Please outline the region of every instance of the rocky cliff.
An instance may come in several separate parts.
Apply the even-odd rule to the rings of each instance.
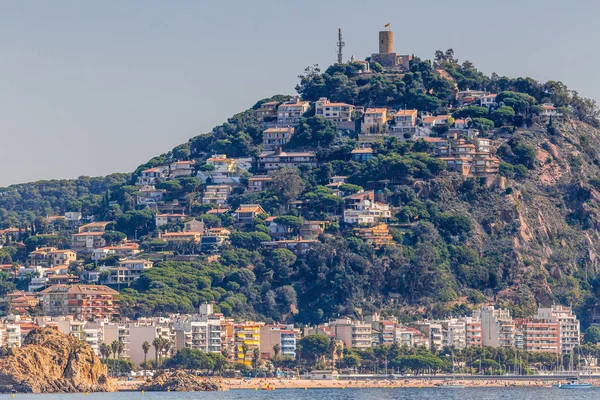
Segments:
[[[114,387],[107,376],[107,367],[103,365],[90,346],[74,337],[63,334],[54,329],[40,328],[30,332],[25,339],[21,348],[7,349],[0,359],[0,392],[47,393],[74,392],[100,392],[113,391]]]

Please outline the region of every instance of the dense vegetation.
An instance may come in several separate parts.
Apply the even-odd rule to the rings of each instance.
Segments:
[[[231,157],[251,157],[259,154],[263,128],[254,111],[267,101],[288,99],[285,95],[263,100],[219,126],[140,166],[133,174],[19,185],[0,189],[0,226],[22,226],[28,229],[19,236],[29,251],[40,245],[69,246],[69,232],[61,226],[50,225],[41,217],[73,210],[112,222],[107,239],[111,242],[137,238],[156,265],[129,288],[122,288],[122,312],[130,317],[192,311],[202,302],[214,301],[225,315],[260,317],[266,320],[315,323],[340,315],[362,315],[378,310],[408,320],[416,317],[467,313],[473,305],[494,301],[511,309],[517,317],[530,314],[539,303],[557,302],[592,311],[600,289],[600,268],[597,261],[600,172],[600,134],[596,131],[598,111],[594,101],[582,98],[559,82],[540,83],[530,78],[487,77],[467,61],[460,64],[451,51],[437,53],[433,62],[415,59],[408,73],[389,72],[359,75],[360,63],[336,64],[322,71],[313,65],[302,74],[296,91],[310,102],[322,97],[368,107],[383,106],[453,114],[454,118],[468,118],[487,136],[503,143],[496,153],[501,159],[501,181],[459,177],[446,172],[446,164],[434,156],[432,146],[424,141],[404,142],[391,138],[372,144],[375,156],[366,163],[351,161],[351,151],[357,146],[356,135],[343,132],[310,110],[302,119],[290,147],[315,149],[320,164],[318,168],[285,169],[271,173],[272,182],[261,192],[246,193],[243,188],[234,188],[228,205],[235,209],[239,204],[260,203],[268,215],[260,215],[253,224],[236,229],[232,215],[206,214],[214,205],[201,203],[202,186],[199,178],[189,177],[163,181],[156,187],[166,190],[165,201],[178,200],[189,216],[201,219],[210,227],[224,226],[232,230],[231,242],[223,248],[218,260],[209,261],[199,248],[182,246],[168,253],[153,233],[155,210],[137,208],[135,200],[140,188],[134,184],[141,170],[179,160],[195,160],[197,171],[210,171],[205,159],[218,152]],[[302,220],[330,220],[343,211],[344,199],[325,186],[336,174],[350,177],[340,189],[344,195],[364,189],[376,189],[377,200],[390,204],[394,211],[391,222],[394,245],[376,249],[355,235],[352,227],[331,220],[324,235],[304,256],[285,250],[265,250],[259,244],[272,238],[266,220],[270,214],[289,229],[289,237],[294,237]],[[504,105],[494,110],[473,106],[457,110],[456,90],[484,89],[496,92]],[[540,103],[555,103],[565,117],[540,124]],[[27,253],[10,242],[0,252],[3,262],[23,261]],[[10,276],[0,276],[3,293],[15,286]],[[194,261],[165,260],[183,254],[199,255]],[[159,230],[181,230],[182,223],[166,225]],[[97,266],[88,260],[77,268],[93,269]]]

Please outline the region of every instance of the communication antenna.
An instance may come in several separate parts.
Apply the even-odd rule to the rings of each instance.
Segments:
[[[343,62],[343,55],[342,51],[344,46],[345,46],[345,42],[342,39],[342,33],[341,29],[342,28],[338,29],[338,36],[337,49],[338,47],[337,54],[337,62],[340,64],[344,63]]]

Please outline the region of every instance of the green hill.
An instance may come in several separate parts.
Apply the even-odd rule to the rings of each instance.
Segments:
[[[136,184],[142,170],[184,160],[194,160],[196,172],[211,171],[206,159],[217,153],[232,157],[257,157],[261,150],[263,122],[255,113],[264,102],[288,100],[285,95],[264,99],[205,134],[200,135],[139,167],[133,174],[67,181],[39,182],[0,189],[0,227],[21,226],[27,229],[22,239],[34,234],[66,235],[46,227],[41,217],[73,211],[116,222],[113,228],[140,240],[143,249],[158,263],[129,288],[122,290],[122,303],[125,315],[136,316],[172,312],[190,312],[202,302],[214,300],[224,314],[253,316],[280,321],[317,322],[340,315],[354,315],[378,310],[406,318],[464,313],[474,305],[491,302],[510,308],[516,316],[528,315],[540,304],[559,303],[572,305],[580,310],[594,310],[600,288],[599,265],[600,167],[598,109],[592,100],[584,99],[560,82],[484,75],[469,62],[459,63],[451,52],[438,52],[433,63],[415,58],[407,74],[372,66],[379,72],[363,73],[359,63],[337,64],[322,71],[313,66],[306,69],[296,89],[303,99],[313,102],[322,97],[362,107],[385,107],[451,115],[456,119],[469,118],[471,125],[497,144],[496,156],[500,159],[500,173],[494,177],[466,177],[449,171],[430,142],[387,138],[373,143],[374,158],[366,162],[352,161],[351,151],[358,146],[357,135],[315,115],[314,104],[301,120],[287,149],[315,150],[319,167],[275,172],[266,191],[250,192],[244,190],[249,174],[243,172],[227,203],[234,210],[241,204],[260,204],[266,212],[246,227],[235,226],[233,216],[206,214],[213,205],[202,204],[199,198],[206,187],[198,176],[164,180],[156,187],[165,190],[165,201],[175,200],[189,216],[204,220],[208,226],[224,226],[232,231],[230,243],[223,248],[217,261],[212,261],[199,249],[177,249],[168,255],[158,246],[154,223],[155,210],[135,204],[141,187]],[[332,176],[348,176],[347,194],[362,189],[375,189],[378,200],[393,207],[390,224],[393,243],[376,248],[357,236],[354,228],[337,220],[345,201],[327,186]],[[271,239],[265,220],[269,216],[290,216],[279,221],[297,235],[298,220],[328,221],[328,227],[306,254],[296,255],[286,249],[266,250],[260,243]],[[494,110],[476,106],[459,107],[457,92],[469,89],[497,93],[502,105]],[[543,103],[552,103],[563,116],[549,119],[541,117]],[[8,243],[3,250],[5,259],[20,257]],[[448,126],[433,129],[433,135],[445,136]],[[88,261],[80,268],[91,269],[95,266]]]

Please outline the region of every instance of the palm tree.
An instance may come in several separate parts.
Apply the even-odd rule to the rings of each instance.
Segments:
[[[277,357],[279,355],[281,348],[279,344],[275,344],[273,347],[273,352],[275,357]]]
[[[99,347],[99,351],[100,355],[104,358],[106,364],[107,361],[110,356],[111,352],[111,348],[108,344],[104,343],[101,343]]]
[[[338,344],[335,351],[337,356],[338,364],[338,369],[340,365],[343,353],[343,346],[340,344]]]
[[[245,362],[247,354],[249,350],[249,348],[247,344],[245,343],[243,343],[241,347],[243,355],[243,362]]]
[[[257,348],[256,347],[253,351],[252,362],[253,368],[256,369],[257,369],[259,363],[260,357],[260,350]]]
[[[165,358],[166,358],[172,346],[172,342],[169,340],[165,338],[163,338],[162,350],[164,354]]]
[[[151,346],[149,342],[147,341],[146,341],[142,343],[142,348],[144,355],[144,359],[143,363],[146,364],[147,359],[147,355],[149,351]]]
[[[115,375],[116,367],[116,356],[118,349],[119,346],[118,341],[114,340],[111,344],[110,346],[113,356],[113,376]]]
[[[162,337],[158,337],[153,340],[152,345],[155,349],[155,366],[157,370],[160,364],[159,355],[162,345]]]
[[[117,343],[117,356],[120,361],[121,355],[125,349],[125,345],[120,339]],[[118,366],[118,363],[117,364]],[[117,372],[118,374],[118,371]]]

